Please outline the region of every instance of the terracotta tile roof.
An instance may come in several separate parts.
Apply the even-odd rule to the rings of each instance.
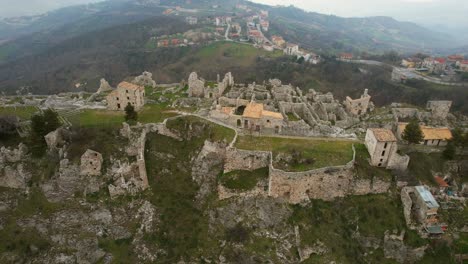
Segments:
[[[225,113],[223,114],[228,114],[228,115],[233,113],[233,112],[235,108],[233,107],[222,107],[221,110],[221,112]]]
[[[438,128],[423,126],[421,126],[421,129],[424,135],[424,140],[449,140],[453,138],[452,134],[449,128],[444,127],[442,128]],[[400,130],[402,134],[403,132],[408,124],[409,123],[399,123],[398,125]]]
[[[443,178],[439,176],[435,176],[434,178],[437,183],[439,186],[440,187],[448,187],[450,186],[446,183],[448,182],[445,182]]]
[[[283,119],[283,117],[281,113],[269,111],[263,111],[262,114],[264,116],[273,118],[278,119]]]
[[[260,118],[262,114],[263,109],[263,104],[251,103],[249,103],[246,107],[243,114],[243,117],[252,118]]]
[[[131,90],[144,90],[144,88],[145,87],[141,86],[131,83],[125,81],[120,83],[119,83],[117,87],[117,88],[121,88]]]
[[[269,117],[277,119],[283,119],[283,117],[281,113],[280,113],[269,111],[264,110],[264,108],[263,104],[256,103],[252,102],[254,103],[249,103],[246,107],[243,114],[243,117],[252,118],[256,118],[258,119],[264,117]]]
[[[388,129],[378,128],[374,128],[370,129],[373,133],[378,142],[396,142],[397,140],[392,131]]]
[[[447,61],[443,58],[437,58],[434,60],[441,64],[443,64]]]

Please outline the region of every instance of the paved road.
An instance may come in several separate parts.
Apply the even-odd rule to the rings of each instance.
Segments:
[[[225,33],[225,37],[226,41],[230,41],[232,39],[229,39],[229,34],[231,26],[231,25],[229,22],[228,25],[227,29]]]
[[[339,61],[350,63],[364,64],[371,65],[382,66],[386,66],[392,67],[394,71],[395,70],[405,74],[405,75],[410,77],[414,79],[419,79],[438,84],[446,85],[451,86],[468,86],[468,83],[462,83],[446,82],[434,77],[426,76],[420,74],[414,69],[410,69],[399,67],[398,67],[381,62],[377,61],[367,60],[348,60],[336,59]]]

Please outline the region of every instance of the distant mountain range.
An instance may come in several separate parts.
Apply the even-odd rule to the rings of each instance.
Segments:
[[[164,67],[165,63],[174,63],[184,55],[170,49],[157,50],[149,52],[144,48],[149,39],[157,33],[171,34],[184,32],[197,26],[190,26],[183,21],[183,16],[164,17],[162,14],[165,9],[177,6],[189,9],[200,9],[195,15],[211,17],[239,12],[235,5],[241,3],[255,10],[261,9],[270,11],[270,28],[269,35],[279,34],[289,41],[316,52],[327,54],[335,54],[341,52],[360,52],[381,53],[391,50],[408,53],[446,48],[446,52],[462,51],[467,49],[455,49],[451,36],[435,32],[412,23],[400,22],[388,17],[354,18],[344,18],[309,12],[293,7],[272,7],[239,0],[138,0],[134,1],[122,0],[114,0],[93,4],[68,7],[37,16],[2,19],[0,23],[0,91],[8,90],[13,91],[20,86],[31,86],[42,92],[56,92],[68,89],[72,83],[81,80],[92,80],[97,82],[103,75],[118,80],[146,68]],[[156,61],[149,61],[150,57]]]
[[[293,41],[300,43],[304,46],[311,48],[319,48],[326,51],[338,52],[343,50],[353,52],[364,51],[377,53],[382,51],[395,50],[402,53],[417,52],[426,52],[439,51],[446,48],[454,48],[456,44],[455,38],[451,35],[433,31],[413,23],[407,22],[401,22],[389,17],[346,18],[309,12],[291,6],[289,7],[283,7],[269,8],[272,19],[272,28]]]

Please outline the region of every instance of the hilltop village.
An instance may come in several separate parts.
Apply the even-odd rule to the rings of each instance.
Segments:
[[[448,211],[466,210],[467,183],[464,178],[466,164],[461,161],[449,161],[450,169],[431,173],[429,182],[412,175],[411,157],[418,157],[417,153],[441,153],[453,139],[453,126],[468,121],[450,113],[451,101],[429,101],[425,110],[396,103],[378,109],[372,102],[372,93],[365,89],[359,98],[346,97],[342,102],[330,93],[322,93],[312,90],[305,91],[274,78],[260,83],[241,84],[235,82],[235,77],[230,72],[212,81],[205,80],[194,72],[179,84],[156,84],[151,73],[145,72],[140,76],[123,81],[113,88],[104,78],[95,94],[71,93],[46,96],[2,97],[2,109],[10,109],[12,114],[21,109],[36,109],[39,113],[51,109],[59,114],[61,126],[44,137],[49,154],[57,158],[58,168],[51,178],[36,183],[48,202],[55,203],[75,197],[79,192],[87,195],[108,193],[111,200],[140,195],[152,189],[150,174],[154,165],[148,163],[150,147],[156,134],[176,142],[185,142],[210,127],[217,126],[233,133],[233,138],[219,137],[214,134],[203,143],[200,151],[193,157],[192,178],[200,187],[196,197],[202,200],[213,194],[220,200],[261,198],[266,199],[277,199],[286,203],[306,205],[316,200],[331,201],[345,197],[386,194],[397,192],[403,208],[399,213],[405,221],[406,229],[416,231],[422,238],[437,239],[467,231],[466,223],[455,222],[446,216]],[[107,119],[125,112],[129,105],[144,119],[136,123],[115,124],[120,129],[117,136],[119,147],[112,151],[76,146],[77,132],[73,127],[82,124],[76,122],[76,115],[105,114]],[[0,186],[30,192],[35,172],[28,169],[28,145],[21,143],[16,147],[1,147]],[[405,245],[405,235],[389,230],[383,242],[385,256],[403,263],[422,259],[427,246],[412,248]],[[17,133],[26,139],[32,129],[30,121],[13,114],[0,119],[4,133]],[[286,151],[273,148],[256,147],[256,141],[273,141],[278,140],[302,141],[304,153],[286,146]],[[416,145],[407,145],[402,136],[410,121],[417,121],[423,133],[423,139]],[[304,260],[318,253],[299,247],[300,259]],[[178,124],[186,118],[205,124],[198,128],[194,123],[187,126]],[[223,177],[217,180],[211,166],[221,166]],[[332,151],[338,145],[343,147],[338,154]],[[264,176],[259,179],[255,176],[260,170]],[[308,148],[316,153],[308,158]],[[298,229],[295,238],[300,239],[301,233]],[[147,118],[155,115],[162,115],[157,119]],[[169,178],[171,173],[166,169],[165,173]]]

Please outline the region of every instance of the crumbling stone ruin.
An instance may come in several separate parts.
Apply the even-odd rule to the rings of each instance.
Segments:
[[[367,129],[365,144],[371,157],[370,162],[371,166],[383,167],[394,170],[398,170],[403,171],[407,169],[410,160],[409,156],[405,155],[399,155],[397,152],[398,147],[396,138],[392,131],[388,129],[378,128]]]
[[[446,126],[449,115],[452,102],[450,101],[428,101],[426,107],[426,111],[421,110],[416,108],[410,108],[392,107],[392,113],[396,122],[403,122],[408,121],[412,119],[416,119],[428,125],[441,126],[439,125]],[[394,106],[398,106],[398,104],[391,104]]]
[[[189,75],[188,82],[188,93],[189,97],[209,98],[209,99],[221,97],[226,90],[234,85],[234,78],[230,72],[225,75],[221,82],[218,74],[218,79],[216,84],[207,82],[203,79],[198,77],[197,72],[193,72]]]
[[[80,171],[82,175],[96,176],[100,176],[101,175],[101,171],[103,160],[103,158],[101,154],[97,152],[90,149],[89,149],[81,156],[81,160]]]
[[[141,74],[143,75],[138,76],[134,79],[133,83],[139,86],[147,87],[148,86],[153,88],[156,87],[156,83],[152,78],[152,73],[146,71]]]
[[[413,263],[423,258],[426,250],[427,246],[416,248],[412,248],[408,246],[404,243],[405,232],[403,230],[400,235],[396,234],[392,234],[388,231],[385,232],[383,247],[385,259],[386,258],[394,259],[400,263]]]
[[[333,97],[332,93],[322,94],[310,89],[305,96],[302,91],[289,85],[283,85],[280,80],[273,79],[262,85],[254,83],[247,85],[234,85],[221,97],[217,100],[215,108],[210,111],[209,116],[246,132],[255,132],[269,134],[275,134],[299,136],[322,136],[326,135],[348,137],[354,137],[343,130],[357,123],[359,119],[348,113],[340,102]]]
[[[109,91],[112,91],[113,89],[107,81],[103,78],[100,81],[100,86],[97,91],[98,94]]]
[[[431,117],[434,121],[439,122],[445,121],[447,119],[449,112],[450,114],[450,109],[452,105],[452,101],[428,101],[427,104],[426,109],[431,113]]]
[[[112,198],[126,194],[134,195],[139,192],[147,189],[149,186],[146,169],[146,165],[144,157],[147,129],[143,127],[138,126],[133,129],[127,124],[125,122],[121,131],[121,135],[129,139],[129,143],[126,149],[127,154],[132,157],[136,157],[136,162],[122,162],[119,160],[115,160],[112,164],[110,171],[111,178],[115,181],[111,184],[107,187]]]
[[[368,89],[365,89],[364,94],[358,99],[353,99],[348,96],[344,102],[344,104],[348,112],[355,116],[361,117],[361,116],[365,115],[374,108],[372,102],[370,101],[371,97],[371,96],[368,95]]]
[[[25,144],[20,143],[17,148],[13,149],[2,147],[0,149],[0,186],[3,187],[19,189],[26,188],[26,184],[32,176],[30,172],[26,170],[25,166],[24,161],[27,157],[28,150]]]
[[[49,151],[56,151],[62,148],[66,144],[67,140],[69,140],[70,135],[69,131],[63,128],[59,128],[47,134],[44,138],[48,147]]]
[[[0,119],[0,135],[10,135],[16,133],[17,129],[18,125],[19,126],[18,122],[18,118],[15,116],[1,116]]]
[[[224,172],[236,170],[246,170],[250,171],[265,167],[269,167],[269,177],[268,181],[267,192],[255,192],[256,195],[264,195],[283,199],[292,204],[307,203],[313,199],[332,200],[338,197],[344,197],[348,195],[363,195],[373,193],[386,193],[389,189],[392,183],[379,179],[362,179],[356,178],[354,170],[355,154],[353,155],[353,159],[348,164],[341,166],[329,167],[301,172],[288,172],[274,168],[272,159],[274,155],[270,152],[256,151],[247,151],[228,147],[226,151]],[[224,188],[218,188],[218,191],[222,192],[219,197],[227,198],[233,195],[226,195]]]
[[[129,104],[133,106],[137,112],[139,110],[145,105],[145,90],[144,86],[141,86],[127,82],[121,82],[116,89],[109,94],[106,98],[109,110],[113,110],[124,111],[126,106]]]

